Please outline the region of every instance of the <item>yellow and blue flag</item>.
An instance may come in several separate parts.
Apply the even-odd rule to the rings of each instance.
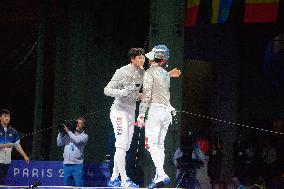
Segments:
[[[211,23],[215,24],[218,23],[222,24],[227,22],[227,20],[229,16],[230,11],[232,3],[232,0],[212,0],[212,12]]]

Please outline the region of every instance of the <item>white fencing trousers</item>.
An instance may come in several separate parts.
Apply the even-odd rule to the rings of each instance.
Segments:
[[[114,160],[114,164],[113,171],[111,179],[112,180],[116,179],[119,175],[121,176],[121,180],[125,182],[127,178],[125,167],[126,163],[125,157],[126,155],[126,151],[128,151],[130,147],[134,131],[134,126],[135,112],[131,113],[127,112],[128,111],[119,110],[113,107],[111,108],[110,117],[114,131],[116,140],[115,144],[116,152],[115,150]]]
[[[129,150],[131,143],[134,131],[134,124],[135,116],[135,112],[131,112],[131,113],[126,111],[120,110],[117,109],[112,107],[111,110],[110,114],[110,118],[112,123],[115,135],[116,140],[115,145],[116,148],[121,148],[126,150],[127,151]]]
[[[147,119],[145,123],[145,148],[150,152],[151,156],[156,168],[156,171],[157,177],[163,177],[165,174],[163,167],[164,163],[165,156],[164,149],[165,151],[164,143],[167,132],[169,126],[172,121],[171,109],[163,105],[153,103],[150,106]]]

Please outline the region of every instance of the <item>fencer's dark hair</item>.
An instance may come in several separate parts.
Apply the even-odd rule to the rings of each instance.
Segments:
[[[1,109],[0,112],[1,117],[3,114],[9,114],[10,116],[10,111],[7,109]]]
[[[131,61],[131,58],[135,58],[136,56],[145,55],[145,53],[144,49],[140,48],[131,48],[128,53],[128,56]]]

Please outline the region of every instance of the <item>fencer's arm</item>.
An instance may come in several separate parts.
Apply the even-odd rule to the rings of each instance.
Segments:
[[[145,115],[146,112],[149,107],[149,106],[152,96],[153,81],[154,81],[153,77],[150,73],[146,71],[144,76],[143,85],[143,93],[144,95],[139,107],[139,114]]]
[[[119,89],[119,82],[123,79],[124,75],[124,74],[121,70],[117,70],[113,76],[111,80],[104,89],[104,94],[107,96],[116,97],[120,97],[127,96],[129,92],[125,89]]]
[[[88,135],[86,134],[75,135],[75,134],[70,131],[69,130],[68,134],[74,144],[83,145],[81,144],[86,144],[88,140]]]

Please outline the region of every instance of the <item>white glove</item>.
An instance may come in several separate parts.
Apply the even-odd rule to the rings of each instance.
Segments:
[[[132,83],[124,87],[125,89],[129,91],[134,92],[140,89],[139,87],[136,87],[135,83]]]
[[[138,93],[136,100],[136,101],[140,101],[144,98],[144,94],[142,93]]]
[[[120,94],[122,97],[127,96],[131,93],[127,90],[125,89],[121,89],[123,90],[120,90]]]
[[[140,128],[145,126],[145,120],[144,122],[145,114],[139,114],[137,118],[138,127],[140,127]]]
[[[123,88],[125,89],[121,89],[121,96],[125,96],[123,97],[128,96],[131,94],[133,94],[133,96],[136,96],[135,92],[138,91],[139,88],[138,87],[134,88],[128,87]],[[132,97],[135,99],[136,99],[136,97]]]
[[[174,108],[171,112],[172,116],[176,116],[176,110]]]
[[[170,106],[170,109],[172,116],[176,116],[176,109],[174,107]]]

